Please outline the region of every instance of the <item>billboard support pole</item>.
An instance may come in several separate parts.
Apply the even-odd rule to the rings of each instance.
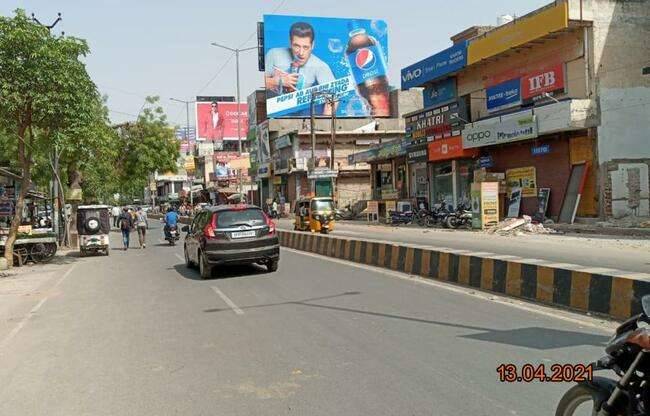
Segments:
[[[332,95],[329,101],[331,112],[331,144],[330,166],[330,170],[334,171],[335,164],[334,160],[335,154],[336,126],[336,113],[334,95]],[[331,181],[331,194],[333,200],[335,195],[335,190],[336,178],[332,176]]]
[[[315,93],[312,93],[310,104],[310,124],[311,146],[311,161],[308,167],[308,171],[312,171],[315,167],[315,148],[316,144],[315,131],[314,103]],[[310,180],[311,187],[310,191],[315,194],[315,179]]]

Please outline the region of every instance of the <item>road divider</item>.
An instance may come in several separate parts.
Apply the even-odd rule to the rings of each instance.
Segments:
[[[280,246],[379,267],[513,297],[587,313],[602,315],[621,320],[641,312],[641,296],[650,293],[650,275],[602,268],[592,268],[576,265],[470,251],[432,248],[427,246],[290,231],[278,230]]]

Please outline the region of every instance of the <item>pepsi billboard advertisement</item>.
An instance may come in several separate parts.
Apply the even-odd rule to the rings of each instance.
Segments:
[[[337,117],[390,117],[390,107],[388,75],[388,35],[386,21],[379,20],[271,15],[264,15],[265,86],[267,97],[267,112],[269,118],[287,117],[292,118],[310,117],[312,101],[315,117],[329,117],[334,110]]]

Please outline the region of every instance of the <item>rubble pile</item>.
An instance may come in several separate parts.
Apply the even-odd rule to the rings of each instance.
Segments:
[[[553,234],[558,232],[554,230],[546,227],[540,223],[533,223],[530,216],[525,215],[521,218],[507,218],[496,226],[488,231],[490,233],[502,235],[511,235],[515,236],[522,235],[526,233],[533,234]]]

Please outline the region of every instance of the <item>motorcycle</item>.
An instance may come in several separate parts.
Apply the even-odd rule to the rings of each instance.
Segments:
[[[175,246],[176,242],[180,239],[180,234],[178,231],[178,227],[176,226],[170,226],[168,230],[168,233],[165,238],[168,242],[170,246]]]
[[[445,217],[444,221],[444,225],[448,228],[458,229],[459,228],[471,224],[472,218],[472,213],[471,208],[462,203],[458,205],[456,210],[450,213]]]
[[[591,364],[593,371],[611,370],[621,379],[617,381],[603,377],[595,377],[591,380],[582,382],[569,389],[562,397],[556,410],[555,416],[572,416],[585,413],[576,413],[577,409],[581,412],[590,411],[589,414],[600,416],[640,416],[650,414],[650,294],[642,298],[643,313],[629,319],[618,327],[615,334],[609,341],[605,348],[606,356]],[[590,403],[591,408],[578,407],[586,403]]]
[[[389,211],[388,223],[395,226],[398,226],[402,224],[408,225],[412,223],[415,217],[414,211],[407,211],[403,212],[395,211]]]

